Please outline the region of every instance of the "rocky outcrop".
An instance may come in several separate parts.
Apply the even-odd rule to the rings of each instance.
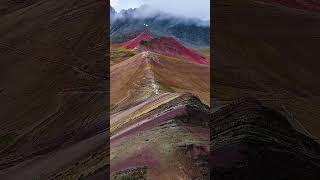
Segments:
[[[300,133],[294,129],[286,118],[279,113],[262,105],[256,100],[249,98],[245,98],[234,102],[227,106],[212,114],[210,123],[211,135],[211,157],[210,161],[211,171],[211,178],[218,180],[224,179],[243,180],[255,179],[264,180],[282,180],[286,179],[295,180],[306,179],[310,180],[319,178],[320,172],[320,148],[319,144],[310,138]]]

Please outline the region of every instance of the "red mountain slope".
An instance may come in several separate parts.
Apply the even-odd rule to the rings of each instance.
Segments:
[[[133,39],[123,44],[122,47],[129,49],[132,49],[139,46],[142,50],[155,52],[163,55],[172,57],[185,59],[191,62],[199,64],[209,64],[208,60],[203,56],[192,50],[186,47],[173,37],[169,37],[153,38],[153,36],[146,32],[144,32],[140,34],[140,35]]]
[[[145,43],[141,44],[141,47],[146,50],[152,51],[163,55],[179,58],[186,59],[190,61],[191,62],[199,64],[207,64],[209,63],[207,59],[201,55],[195,52],[181,44],[179,41],[172,37],[164,37],[160,38],[156,38],[149,41]]]
[[[148,41],[154,38],[148,33],[146,32],[143,33],[140,34],[140,35],[124,44],[123,47],[128,49],[132,49],[139,45],[141,41]]]

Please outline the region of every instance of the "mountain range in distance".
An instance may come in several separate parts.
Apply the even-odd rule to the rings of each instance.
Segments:
[[[171,14],[152,9],[152,8],[146,5],[144,5],[138,8],[123,10],[119,12],[116,12],[113,7],[110,7],[110,22],[111,20],[110,29],[110,39],[112,43],[121,43],[129,40],[134,38],[147,29],[148,30],[154,33],[154,35],[161,36],[173,36],[177,38],[180,42],[189,47],[210,47],[210,22],[198,19],[195,19],[172,15]]]

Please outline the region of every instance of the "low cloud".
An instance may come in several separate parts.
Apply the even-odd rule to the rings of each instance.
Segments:
[[[111,5],[114,4],[115,9],[119,12],[124,9],[126,10],[132,8],[136,8],[141,6],[144,4],[148,5],[148,6],[153,8],[153,10],[158,9],[156,10],[172,14],[179,16],[183,16],[189,18],[197,18],[203,20],[209,20],[210,18],[210,0],[111,0]]]
[[[173,13],[164,12],[158,9],[156,9],[148,5],[142,5],[141,7],[137,8],[131,8],[127,10],[123,10],[121,11],[115,15],[114,19],[130,18],[141,19],[145,19],[152,18],[156,20],[169,20],[173,24],[171,25],[177,24],[194,25],[204,27],[210,26],[210,21],[208,20],[202,20],[198,18],[192,17],[194,18],[191,18],[187,16],[182,15],[178,15]]]
[[[119,5],[119,0],[110,0],[110,5],[113,7],[115,7]]]

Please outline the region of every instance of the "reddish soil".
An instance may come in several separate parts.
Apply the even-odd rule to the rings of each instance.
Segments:
[[[154,38],[149,34],[150,33],[145,32],[141,34],[140,35],[124,44],[123,47],[128,49],[132,49],[139,45],[141,41],[149,41]]]
[[[203,56],[188,48],[181,44],[178,40],[173,37],[164,37],[160,38],[156,38],[149,41],[144,47],[148,50],[164,55],[179,58],[186,59],[190,61],[191,62],[199,64],[209,64],[208,60]]]
[[[138,47],[136,46],[142,45],[141,47],[145,50],[152,51],[167,56],[179,58],[186,59],[191,62],[199,64],[204,64],[208,65],[209,61],[203,56],[192,50],[186,47],[173,37],[171,37],[153,38],[153,36],[146,32],[144,32],[140,34],[140,35],[133,39],[121,45],[123,47],[128,49],[132,49]],[[148,43],[142,44],[140,43],[144,41]]]

